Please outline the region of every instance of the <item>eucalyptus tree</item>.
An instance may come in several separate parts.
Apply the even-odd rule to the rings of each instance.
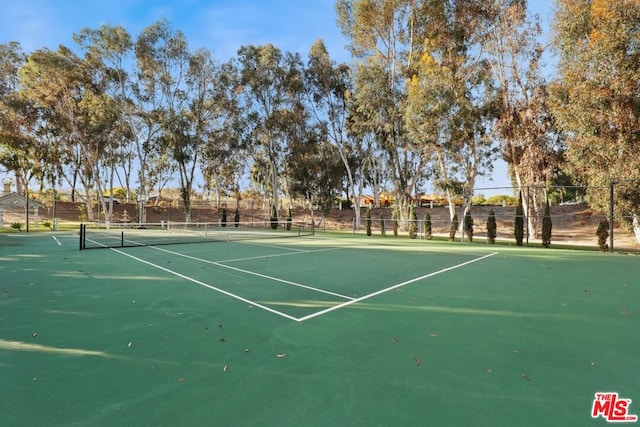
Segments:
[[[180,185],[180,192],[184,208],[185,221],[191,221],[191,197],[202,148],[209,136],[209,125],[216,114],[211,92],[215,82],[218,66],[209,51],[202,49],[190,53],[184,33],[175,30],[166,20],[161,20],[145,29],[136,40],[135,52],[140,74],[140,93],[144,93],[149,101],[153,100],[154,109],[150,113],[159,127],[159,137],[153,141],[158,145],[156,149],[160,154],[160,159],[166,153],[174,161],[179,173]]]
[[[491,96],[491,75],[487,62],[482,56],[477,23],[482,20],[484,0],[433,0],[425,3],[420,15],[423,31],[424,43],[420,60],[414,65],[412,77],[408,85],[407,107],[405,113],[406,126],[417,150],[421,150],[426,158],[434,158],[436,187],[444,192],[448,200],[451,219],[455,214],[455,199],[465,192],[470,200],[477,176],[491,169],[494,152],[491,141],[487,134],[489,118],[487,104]]]
[[[368,133],[372,133],[388,155],[389,162],[388,167],[392,171],[394,188],[401,215],[406,219],[408,212],[407,206],[427,162],[421,152],[414,150],[404,127],[403,119],[406,99],[405,84],[408,72],[416,58],[417,19],[420,2],[415,0],[337,0],[336,7],[341,31],[350,43],[349,48],[355,59],[355,93],[350,121],[350,131],[362,137]]]
[[[291,196],[299,196],[308,200],[311,206],[318,206],[322,215],[327,214],[339,196],[343,180],[346,175],[344,164],[338,149],[326,138],[323,129],[311,126],[305,126],[306,131],[298,135],[299,137],[291,141],[291,148],[287,154],[286,173],[289,188]]]
[[[33,137],[32,126],[34,121],[29,103],[23,101],[19,95],[20,88],[19,79],[19,69],[25,64],[26,56],[18,42],[12,42],[0,45],[0,166],[14,173],[18,190],[23,186],[26,174],[31,168],[28,163],[31,158],[28,154],[29,147],[33,145]]]
[[[503,159],[507,162],[517,189],[522,196],[523,209],[528,219],[528,230],[530,235],[535,235],[542,201],[542,192],[546,183],[552,178],[552,174],[558,163],[559,140],[553,128],[554,124],[549,111],[547,84],[542,74],[542,56],[544,49],[540,41],[541,31],[538,15],[531,17],[528,13],[526,1],[502,0],[493,0],[486,7],[489,12],[488,17],[483,24],[484,39],[483,46],[489,57],[497,92],[494,106],[497,117],[493,130],[495,137],[499,139]]]
[[[239,203],[240,197],[240,183],[243,173],[247,172],[246,165],[247,154],[246,145],[246,132],[242,118],[242,114],[237,90],[239,82],[238,69],[233,61],[228,61],[215,70],[215,75],[208,96],[211,102],[214,113],[209,122],[206,141],[202,148],[201,170],[207,187],[215,191],[218,207],[222,193],[232,193]]]
[[[102,175],[110,142],[117,131],[117,113],[112,99],[106,94],[103,84],[96,76],[89,60],[80,58],[68,48],[60,46],[57,51],[41,49],[30,54],[26,64],[20,70],[21,84],[24,91],[24,96],[31,100],[42,112],[47,128],[60,142],[64,141],[64,146],[61,150],[61,160],[65,166],[66,172],[64,177],[71,186],[75,194],[77,178],[84,188],[83,198],[87,205],[87,212],[89,219],[93,219],[92,200],[95,189],[102,195]]]
[[[615,185],[615,214],[634,230],[637,239],[640,243],[640,2],[628,0],[558,0],[553,26],[555,35],[553,45],[559,56],[559,80],[552,85],[554,114],[561,129],[567,136],[567,156],[572,168],[589,186],[587,191],[588,201],[596,208],[607,211],[609,202],[609,193],[598,188]]]
[[[283,53],[272,44],[258,46],[248,45],[240,48],[237,59],[240,76],[239,90],[247,133],[248,142],[256,166],[262,159],[268,170],[265,174],[269,179],[269,187],[272,206],[279,207],[279,193],[280,187],[279,176],[283,170],[283,164],[287,149],[287,139],[293,130],[288,127],[296,124],[286,119],[291,114],[302,113],[303,109],[299,108],[302,86],[302,65],[299,55],[287,52]]]
[[[365,148],[362,143],[363,139],[349,135],[347,127],[348,116],[353,94],[353,84],[349,67],[345,64],[336,64],[330,57],[322,40],[318,40],[311,47],[305,69],[305,92],[308,105],[315,123],[326,136],[327,142],[334,146],[344,168],[348,182],[349,195],[353,203],[357,227],[360,223],[360,206],[364,184],[364,172],[366,157]]]
[[[60,166],[57,155],[58,147],[55,137],[49,130],[43,116],[44,110],[37,107],[35,103],[27,97],[20,81],[20,69],[25,65],[27,56],[17,41],[0,45],[0,165],[14,174],[18,191],[24,191],[31,180],[35,178],[41,190],[47,181],[55,186],[60,176]]]
[[[106,193],[110,196],[108,205],[101,197],[102,209],[106,212],[107,220],[110,220],[113,209],[113,195],[114,181],[117,177],[119,186],[125,188],[129,200],[131,196],[131,177],[135,162],[145,167],[145,158],[135,158],[134,147],[140,136],[134,119],[137,115],[135,105],[132,101],[132,84],[130,68],[133,64],[133,43],[129,34],[123,27],[104,25],[94,30],[86,28],[73,36],[83,56],[84,68],[89,73],[92,84],[101,88],[110,101],[114,121],[109,139],[105,145],[104,162],[105,173],[103,186]]]

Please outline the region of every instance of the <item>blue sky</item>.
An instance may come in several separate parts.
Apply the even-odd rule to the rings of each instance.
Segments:
[[[163,18],[185,34],[191,48],[205,47],[213,51],[215,56],[222,60],[232,57],[242,45],[272,43],[283,50],[299,52],[305,56],[311,46],[319,37],[324,40],[332,57],[347,60],[345,42],[337,27],[333,0],[180,0],[176,1],[140,0],[81,0],[0,0],[2,6],[0,16],[0,43],[19,41],[27,52],[43,47],[54,49],[61,43],[73,47],[72,34],[86,27],[96,28],[103,24],[122,25],[135,37],[146,27]]]
[[[217,59],[224,61],[235,55],[239,47],[249,44],[259,45],[270,42],[284,51],[299,52],[304,58],[312,44],[319,38],[323,39],[331,57],[338,62],[349,62],[349,56],[344,47],[346,43],[337,26],[334,6],[335,0],[106,0],[0,0],[0,44],[18,40],[26,53],[44,47],[55,49],[61,44],[73,47],[72,35],[87,27],[95,29],[104,24],[122,25],[135,37],[146,27],[165,17],[177,29],[184,33],[192,49],[204,47],[212,51]],[[476,187],[509,186],[503,162],[496,162],[493,180],[481,180]],[[545,29],[550,18],[553,0],[529,0],[532,11],[540,15]],[[482,191],[486,194],[506,193],[502,191]]]

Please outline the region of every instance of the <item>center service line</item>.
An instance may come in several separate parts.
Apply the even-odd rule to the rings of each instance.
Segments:
[[[296,321],[301,322],[330,312],[373,297],[407,285],[436,275],[462,267],[485,259],[498,254],[498,252],[493,252],[493,253],[459,264],[436,271],[389,287],[375,292],[328,308],[306,316],[296,319]]]

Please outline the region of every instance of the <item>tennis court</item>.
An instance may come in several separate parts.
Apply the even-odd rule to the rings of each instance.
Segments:
[[[639,257],[572,250],[550,250],[330,234],[281,239],[270,238],[78,251],[78,232],[43,234],[0,234],[0,391],[3,422],[9,425],[237,425],[249,426],[400,425],[606,425],[605,418],[591,418],[595,392],[617,392],[621,398],[632,399],[628,414],[640,413],[640,384],[637,303],[640,299]]]

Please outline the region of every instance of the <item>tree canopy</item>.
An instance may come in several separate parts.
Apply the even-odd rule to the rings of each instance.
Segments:
[[[168,185],[179,186],[187,221],[190,217],[191,199],[199,189],[239,197],[243,187],[268,197],[270,207],[284,208],[282,200],[304,199],[307,203],[329,209],[339,197],[348,197],[358,210],[364,191],[373,191],[376,201],[384,190],[393,193],[400,222],[408,223],[410,206],[429,187],[447,197],[453,218],[457,199],[471,200],[477,177],[491,172],[493,162],[500,156],[507,164],[533,233],[553,184],[569,179],[590,186],[587,195],[592,206],[603,211],[608,205],[606,189],[614,183],[617,218],[623,218],[640,233],[639,49],[640,5],[637,0],[557,0],[553,18],[552,47],[560,60],[556,71],[542,63],[546,47],[538,17],[530,13],[524,0],[336,0],[337,24],[347,40],[351,56],[349,64],[334,61],[320,39],[305,53],[284,51],[272,44],[242,46],[234,57],[222,63],[209,48],[191,49],[184,34],[162,19],[133,37],[120,25],[84,29],[74,36],[75,45],[24,53],[18,41],[0,45],[0,167],[14,175],[23,189],[31,185],[71,188],[74,196],[89,202],[122,187],[129,201],[141,193],[160,193]]]

